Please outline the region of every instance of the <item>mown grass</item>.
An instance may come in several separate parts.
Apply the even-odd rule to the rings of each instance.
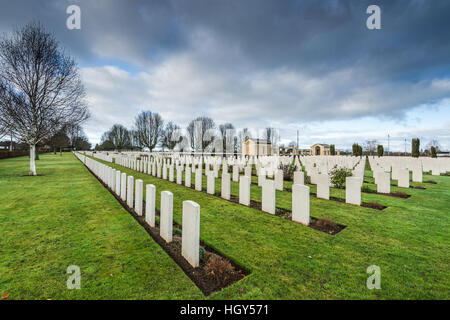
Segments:
[[[407,189],[410,198],[403,199],[371,194],[363,194],[363,201],[375,201],[389,207],[381,211],[311,197],[311,216],[318,218],[326,217],[347,227],[337,235],[332,236],[284,219],[243,206],[160,179],[115,165],[108,164],[156,186],[158,209],[160,192],[167,189],[174,194],[174,220],[181,225],[181,205],[184,200],[194,200],[201,205],[201,239],[251,272],[249,276],[229,287],[208,297],[214,299],[449,299],[449,227],[450,179],[446,177],[432,177],[438,184],[425,184],[426,190]],[[108,299],[203,298],[201,293],[182,271],[81,164],[72,154],[42,156],[38,164],[39,177],[20,177],[27,172],[27,157],[0,161],[0,224],[3,237],[0,265],[0,293],[11,292],[11,298],[49,298]],[[82,271],[82,290],[68,290],[66,286],[66,267],[71,264],[79,265]],[[381,269],[381,290],[368,290],[366,268],[371,265],[378,265]],[[277,190],[277,206],[290,209],[291,193]],[[261,189],[252,185],[252,199],[260,200]],[[345,197],[345,191],[332,189],[331,196]],[[238,194],[237,184],[232,182],[232,194]],[[216,180],[216,191],[220,191],[220,179]]]

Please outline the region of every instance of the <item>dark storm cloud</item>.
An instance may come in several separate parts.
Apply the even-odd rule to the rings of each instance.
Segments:
[[[407,111],[422,105],[435,104],[450,96],[450,0],[427,1],[415,0],[380,1],[374,0],[307,0],[303,1],[251,0],[127,1],[123,0],[43,1],[1,1],[0,31],[9,31],[15,25],[22,25],[33,20],[40,20],[80,62],[88,91],[93,115],[92,132],[104,129],[115,121],[130,123],[133,113],[143,109],[151,109],[183,124],[195,115],[209,114],[220,122],[230,121],[243,126],[288,125],[301,122],[352,119],[368,116],[402,119]],[[71,4],[80,5],[82,14],[82,29],[74,31],[66,28],[66,7]],[[381,7],[381,30],[367,30],[366,25],[366,7],[374,3]]]
[[[221,62],[230,67],[235,64],[244,68],[277,68],[281,67],[298,68],[305,72],[328,72],[348,66],[364,66],[379,75],[389,76],[396,79],[404,76],[411,80],[417,80],[423,75],[432,76],[450,65],[450,41],[446,41],[450,32],[450,1],[418,1],[408,0],[386,1],[367,0],[360,1],[314,0],[292,1],[235,0],[143,1],[59,1],[1,1],[0,26],[4,31],[15,24],[20,25],[34,19],[41,20],[48,28],[56,33],[59,39],[82,58],[88,60],[102,54],[111,58],[120,58],[132,63],[144,63],[148,60],[159,60],[172,53],[186,49],[193,32],[201,30],[210,33],[218,43],[222,43],[224,48],[235,49],[240,55],[241,61],[227,60],[226,55],[209,57],[212,63]],[[79,4],[82,10],[82,30],[75,32],[65,29],[65,9],[70,4]],[[382,30],[369,31],[364,24],[368,15],[364,12],[369,4],[379,4],[382,10]],[[95,47],[102,44],[103,52],[95,52]]]

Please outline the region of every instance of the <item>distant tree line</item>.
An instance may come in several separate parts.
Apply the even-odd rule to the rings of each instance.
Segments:
[[[235,153],[241,152],[241,142],[252,136],[250,131],[246,128],[236,132],[234,125],[230,123],[226,123],[217,125],[212,118],[205,116],[200,116],[190,121],[182,134],[180,126],[172,121],[166,123],[158,113],[150,111],[142,111],[135,117],[134,122],[130,129],[120,124],[115,124],[107,131],[103,133],[100,143],[95,146],[95,150],[103,151],[122,150],[144,150],[153,151],[158,148],[163,151],[174,151],[177,145],[185,151],[195,151],[195,152],[221,149],[224,153],[228,151]],[[266,139],[275,145],[277,141],[277,136],[273,128],[266,128],[263,132],[264,139]],[[184,133],[189,138],[183,137]]]

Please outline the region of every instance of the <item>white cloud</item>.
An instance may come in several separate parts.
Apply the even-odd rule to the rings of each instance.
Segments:
[[[356,68],[339,70],[328,74],[311,78],[300,72],[286,69],[265,70],[244,74],[218,67],[214,69],[207,68],[194,54],[181,54],[172,56],[149,71],[133,74],[114,66],[108,66],[82,69],[82,76],[87,88],[93,117],[88,124],[87,132],[92,140],[97,142],[103,132],[116,122],[130,127],[136,114],[141,110],[149,110],[160,113],[164,119],[174,121],[183,126],[195,117],[206,114],[214,118],[217,123],[232,122],[238,127],[264,128],[268,125],[285,129],[290,126],[294,127],[305,123],[355,119],[368,116],[394,118],[400,119],[407,110],[429,101],[440,101],[450,95],[450,79],[438,79],[413,83],[403,82],[393,85],[388,82],[382,82],[366,76],[363,71]],[[289,134],[295,136],[295,131]]]

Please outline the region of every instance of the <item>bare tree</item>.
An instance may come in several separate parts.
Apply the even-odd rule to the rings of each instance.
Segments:
[[[377,149],[378,144],[377,140],[368,140],[365,142],[365,146],[366,152],[370,155],[374,155]]]
[[[242,151],[242,143],[246,141],[247,139],[252,138],[252,135],[248,128],[244,128],[238,133],[237,138],[236,136],[234,140],[235,146],[235,148],[234,152],[237,153],[243,152]]]
[[[0,141],[8,132],[8,131],[2,122],[0,122]]]
[[[11,36],[4,35],[0,42],[0,122],[11,130],[14,136],[28,144],[30,148],[30,175],[36,175],[35,157],[36,145],[42,140],[50,137],[68,124],[76,125],[83,122],[90,116],[85,101],[85,91],[80,79],[77,63],[61,49],[59,44],[51,34],[46,32],[40,24],[34,23],[15,30]]]
[[[175,123],[170,121],[166,124],[165,128],[162,132],[161,139],[161,145],[163,148],[167,148],[169,151],[173,151],[176,145],[179,141],[181,137],[179,137],[175,134],[180,130],[180,127],[176,124]]]
[[[274,128],[270,127],[267,127],[263,133],[265,139],[273,145],[271,146],[274,146],[278,144],[279,136],[278,130]]]
[[[437,139],[433,139],[425,146],[426,150],[430,150],[432,148],[430,147],[435,147],[436,151],[441,151],[441,147],[439,141]]]
[[[234,152],[235,150],[235,129],[232,123],[225,123],[225,124],[219,125],[219,130],[221,134],[223,141],[223,151],[227,153]]]
[[[119,124],[115,124],[111,129],[103,134],[102,139],[102,143],[108,141],[113,145],[115,149],[120,150],[131,147],[131,137],[130,133],[124,126]]]
[[[56,149],[59,148],[60,155],[62,156],[62,148],[66,147],[70,145],[70,139],[66,133],[65,127],[55,134],[49,139],[48,138],[47,144],[53,147],[54,154],[56,154]]]
[[[75,141],[81,136],[84,134],[79,124],[70,124],[65,128],[65,132],[69,140],[69,145],[72,147],[70,148],[74,148]]]
[[[164,122],[161,116],[157,113],[149,111],[143,111],[136,117],[135,122],[135,126],[136,136],[139,146],[143,148],[148,148],[150,152],[156,147],[160,139],[163,130],[163,126]]]
[[[200,116],[202,117],[198,117],[190,122],[187,128],[188,133],[190,137],[191,147],[195,152],[200,152],[206,149],[211,142],[212,141],[204,141],[203,137],[204,137],[206,131],[213,129],[216,127],[215,123],[213,119],[205,116]]]

